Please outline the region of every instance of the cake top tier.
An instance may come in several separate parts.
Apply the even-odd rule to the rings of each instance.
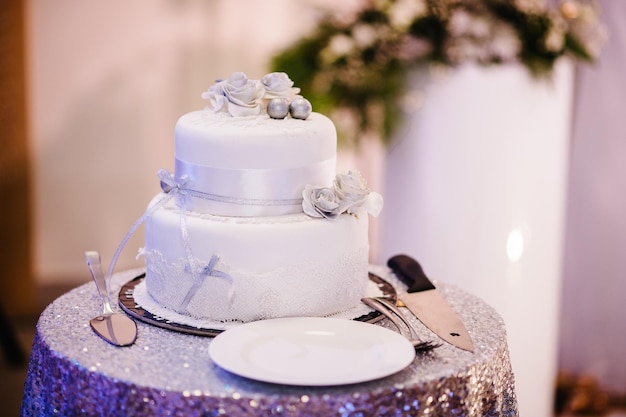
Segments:
[[[310,102],[298,95],[299,91],[285,73],[271,73],[258,80],[249,79],[239,71],[224,80],[218,81],[201,95],[210,102],[206,109],[188,113],[179,118],[175,130],[175,176],[178,183],[183,183],[193,198],[188,201],[187,208],[194,211],[227,216],[269,216],[302,212],[302,192],[308,184],[327,187],[331,185],[335,175],[336,153],[336,130],[332,121],[325,116],[311,111]]]
[[[382,208],[382,200],[378,194],[370,193],[359,173],[352,173],[336,176],[336,131],[333,122],[325,116],[311,111],[310,102],[298,95],[299,91],[285,73],[272,73],[253,81],[240,72],[214,84],[201,95],[211,103],[206,109],[185,114],[178,120],[175,130],[175,165],[174,182],[186,192],[185,209],[215,215],[237,217],[263,217],[305,212],[312,217],[335,218],[342,213],[355,214],[364,211],[374,214]]]

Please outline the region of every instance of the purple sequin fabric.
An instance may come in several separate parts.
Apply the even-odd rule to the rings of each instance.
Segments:
[[[437,285],[455,310],[459,312],[474,342],[475,353],[467,352],[446,344],[430,353],[418,355],[411,365],[398,373],[378,380],[343,386],[319,387],[289,386],[259,382],[231,374],[212,363],[208,353],[211,338],[179,333],[138,322],[138,338],[133,346],[120,348],[110,345],[94,334],[88,320],[101,313],[101,301],[92,282],[72,290],[49,305],[39,319],[31,354],[22,407],[22,416],[241,416],[336,416],[340,417],[427,416],[518,416],[517,404],[504,324],[500,316],[481,300],[455,287],[442,284]],[[137,275],[139,271],[127,271],[113,276],[112,288],[117,289]],[[385,267],[372,266],[372,270],[402,290],[402,286]],[[410,318],[424,340],[437,338],[416,319]],[[384,320],[375,325],[392,326]]]

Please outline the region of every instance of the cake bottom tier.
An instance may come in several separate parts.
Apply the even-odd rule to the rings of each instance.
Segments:
[[[367,287],[368,253],[368,218],[343,215],[334,220],[314,219],[304,214],[256,218],[225,217],[181,211],[172,200],[147,219],[145,225],[145,237],[146,287],[151,297],[162,306],[182,314],[219,321],[251,321],[267,318],[293,316],[325,316],[352,308],[359,302]]]

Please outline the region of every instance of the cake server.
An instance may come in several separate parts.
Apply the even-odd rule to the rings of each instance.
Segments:
[[[111,307],[104,273],[101,264],[101,259],[100,254],[96,251],[86,251],[85,255],[88,266],[103,302],[103,313],[100,315],[90,320],[90,326],[96,334],[109,343],[116,346],[127,346],[131,345],[135,342],[137,335],[137,327],[135,322],[127,316],[123,314],[114,312]]]
[[[398,297],[406,306],[421,322],[442,339],[459,348],[473,352],[473,344],[470,336],[459,316],[450,306],[441,294],[425,274],[420,264],[414,259],[406,255],[396,255],[388,260],[388,265],[399,279],[408,286],[407,293]]]

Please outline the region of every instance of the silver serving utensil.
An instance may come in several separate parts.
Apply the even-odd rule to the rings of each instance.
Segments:
[[[441,346],[441,344],[430,341],[423,341],[418,337],[417,333],[413,327],[400,311],[389,301],[382,297],[365,297],[360,300],[368,306],[378,311],[388,318],[397,328],[400,333],[404,335],[403,328],[403,324],[409,332],[408,336],[405,335],[409,340],[417,353],[421,353],[430,351]]]
[[[90,326],[96,334],[109,343],[116,346],[127,346],[131,345],[135,342],[137,335],[137,327],[135,322],[127,316],[123,314],[114,312],[111,307],[104,273],[101,264],[101,260],[99,252],[95,251],[86,251],[85,255],[88,266],[103,302],[103,314],[96,317],[90,320]]]

